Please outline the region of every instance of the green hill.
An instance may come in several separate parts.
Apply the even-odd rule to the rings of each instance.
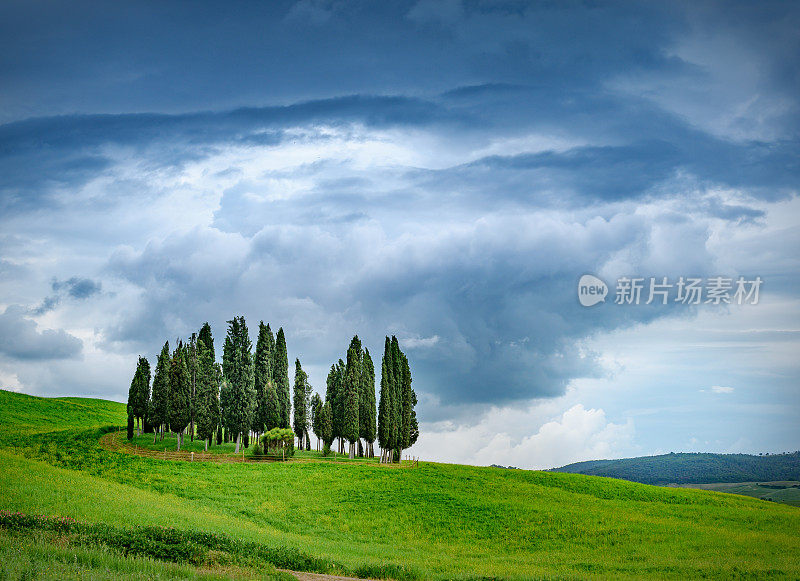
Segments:
[[[520,579],[695,578],[798,578],[800,563],[794,557],[800,549],[800,510],[774,503],[708,491],[657,487],[617,480],[562,473],[488,468],[422,462],[393,467],[370,462],[325,462],[309,459],[283,463],[210,463],[167,461],[107,451],[97,444],[104,429],[82,428],[43,433],[30,423],[38,405],[51,406],[53,401],[31,398],[24,403],[32,408],[19,432],[6,422],[0,444],[0,510],[73,517],[107,536],[137,525],[174,526],[174,534],[185,534],[207,569],[249,553],[285,567],[375,577],[448,579],[486,577]],[[214,547],[223,542],[232,547],[223,559]]]
[[[800,480],[800,452],[760,456],[741,454],[686,453],[674,453],[662,455],[614,460],[601,460],[575,463],[552,470],[558,472],[609,477],[650,484],[728,483],[739,482]]]
[[[0,432],[9,431],[16,433],[33,433],[64,429],[86,428],[107,425],[124,425],[126,421],[126,405],[122,403],[99,399],[72,397],[46,398],[0,390]]]

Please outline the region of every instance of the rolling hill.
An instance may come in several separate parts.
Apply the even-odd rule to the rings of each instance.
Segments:
[[[426,463],[385,466],[376,462],[320,461],[308,454],[288,463],[209,463],[161,460],[103,449],[98,442],[104,434],[124,438],[116,429],[86,425],[85,414],[73,414],[73,398],[57,401],[5,393],[0,401],[15,413],[0,412],[0,525],[19,519],[56,529],[8,540],[22,532],[0,527],[0,557],[16,546],[28,547],[24,562],[38,564],[39,577],[49,562],[64,565],[65,543],[78,542],[75,552],[99,550],[85,541],[104,542],[104,556],[112,545],[143,551],[126,538],[140,539],[154,531],[175,541],[167,546],[148,540],[145,555],[171,555],[170,551],[189,549],[200,569],[180,574],[246,578],[251,570],[268,579],[278,575],[271,566],[375,578],[416,579],[565,579],[798,578],[800,563],[794,558],[800,549],[800,511],[792,507],[710,491],[658,487],[612,479],[574,474]],[[20,558],[15,556],[18,569],[8,569],[10,576],[19,577]],[[32,519],[26,515],[59,515],[54,519]],[[113,412],[116,404],[97,402]],[[162,579],[177,574],[163,571]],[[94,553],[80,559],[99,559]],[[136,567],[151,567],[147,560]]]

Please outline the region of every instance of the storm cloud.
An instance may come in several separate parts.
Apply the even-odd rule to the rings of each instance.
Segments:
[[[681,324],[688,330],[701,309],[677,305],[599,305],[586,310],[576,299],[576,281],[589,272],[612,284],[619,276],[765,276],[765,301],[798,310],[798,209],[800,13],[791,3],[597,3],[457,2],[342,3],[305,0],[243,5],[223,15],[212,3],[96,7],[83,2],[37,10],[21,2],[0,7],[0,75],[6,88],[0,100],[0,302],[3,306],[0,378],[37,393],[57,392],[53,378],[68,374],[62,385],[79,386],[77,358],[86,357],[95,370],[86,393],[123,396],[138,353],[153,357],[165,341],[185,337],[208,320],[220,339],[231,316],[245,314],[252,333],[260,319],[286,330],[290,357],[300,357],[316,390],[324,392],[324,375],[356,332],[377,357],[386,334],[396,334],[410,358],[424,426],[464,435],[487,418],[569,397],[581,382],[604,381],[625,366],[609,359],[601,338]],[[548,429],[495,441],[500,448],[535,454],[569,429],[584,434],[569,459],[635,441],[634,422],[588,402],[575,400],[537,421]],[[716,376],[718,359],[709,355],[705,365],[692,370],[706,385],[734,385]],[[654,390],[663,388],[663,369],[641,379]],[[776,402],[797,403],[775,379]],[[712,312],[722,318],[740,313],[724,304]],[[33,359],[62,361],[34,368]],[[724,400],[747,397],[739,387]],[[488,459],[494,447],[469,457]],[[769,330],[753,323],[754,338]]]

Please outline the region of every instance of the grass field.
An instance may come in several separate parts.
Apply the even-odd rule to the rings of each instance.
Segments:
[[[44,534],[10,534],[0,529],[0,579],[41,579],[109,581],[113,580],[136,581],[165,580],[179,579],[205,581],[229,579],[242,580],[262,579],[266,581],[288,581],[292,577],[278,572],[272,567],[268,566],[257,569],[234,567],[219,568],[215,571],[205,567],[167,563],[149,558],[127,557],[101,546],[86,547],[70,544],[58,535]]]
[[[682,487],[723,492],[748,496],[765,500],[787,504],[796,507],[800,507],[800,483],[796,481],[778,481],[772,482],[709,483],[705,484],[692,484],[682,485]]]
[[[569,474],[487,468],[421,462],[418,467],[391,468],[370,462],[316,462],[312,453],[302,462],[256,464],[171,462],[106,451],[97,444],[103,430],[85,426],[45,433],[35,424],[45,413],[29,398],[30,418],[17,412],[22,427],[16,434],[4,411],[0,461],[0,509],[70,517],[121,526],[150,524],[219,533],[273,547],[283,547],[327,561],[334,570],[349,573],[375,571],[400,576],[440,579],[473,577],[594,579],[617,578],[800,578],[800,512],[795,508],[738,496],[707,491],[657,487],[610,479]],[[48,399],[41,407],[55,405]]]

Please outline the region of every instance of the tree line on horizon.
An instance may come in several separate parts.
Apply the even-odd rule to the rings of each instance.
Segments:
[[[415,410],[416,395],[411,387],[410,366],[395,337],[386,337],[381,365],[380,400],[376,407],[375,370],[369,350],[363,348],[358,336],[353,336],[345,358],[333,364],[327,378],[325,398],[314,392],[298,358],[295,362],[294,394],[291,398],[285,335],[281,327],[274,336],[269,326],[261,321],[254,351],[244,316],[229,320],[220,366],[216,361],[213,336],[208,322],[186,342],[179,339],[173,352],[166,341],[160,353],[151,380],[151,365],[145,357],[139,357],[128,395],[128,439],[132,438],[134,431],[154,434],[154,442],[168,430],[175,434],[179,451],[185,434],[203,439],[207,451],[209,445],[235,441],[236,454],[252,440],[279,441],[296,437],[298,448],[309,450],[311,446],[310,429],[317,437],[317,449],[322,442],[323,454],[330,454],[333,443],[338,441],[338,453],[344,453],[347,442],[349,456],[374,457],[373,444],[378,438],[381,462],[399,462],[403,450],[416,443],[419,433]]]

